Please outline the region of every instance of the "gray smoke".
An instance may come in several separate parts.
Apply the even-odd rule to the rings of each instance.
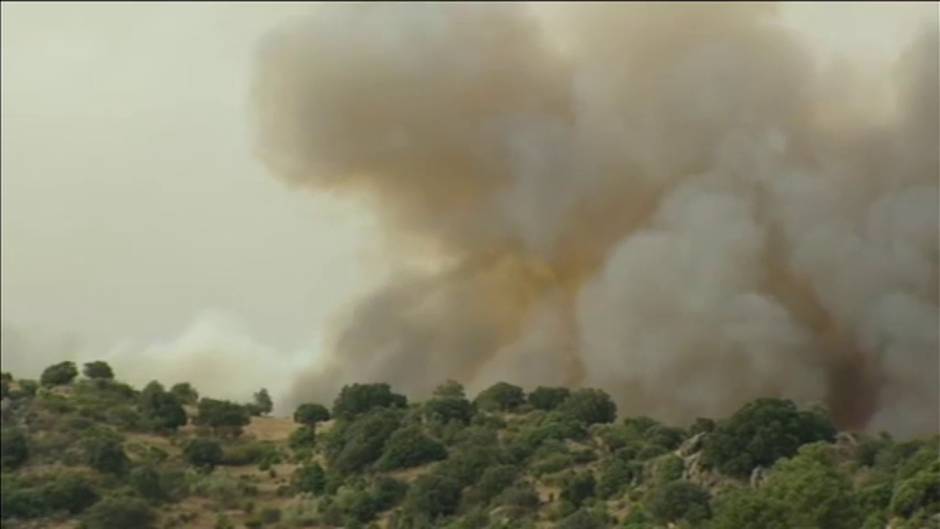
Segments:
[[[279,177],[295,186],[356,196],[373,204],[402,253],[431,256],[439,266],[402,274],[360,303],[337,330],[330,362],[314,365],[295,380],[294,399],[326,398],[345,382],[382,380],[420,397],[449,377],[477,389],[495,381],[601,386],[617,397],[622,413],[649,413],[672,421],[727,413],[750,398],[773,395],[827,403],[842,427],[888,429],[903,434],[938,430],[938,389],[938,30],[934,20],[888,73],[892,96],[887,100],[852,77],[820,74],[808,49],[778,23],[773,5],[564,4],[539,13],[530,5],[380,4],[331,6],[270,36],[260,54],[255,94],[259,153]]]

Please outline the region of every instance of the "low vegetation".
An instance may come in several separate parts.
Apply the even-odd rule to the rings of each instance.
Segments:
[[[163,529],[191,527],[207,529],[325,527],[406,529],[562,528],[571,529],[635,528],[774,529],[919,529],[940,527],[940,469],[938,437],[899,441],[889,436],[838,432],[823,408],[804,408],[784,399],[758,399],[726,418],[697,420],[684,427],[666,425],[648,417],[618,417],[613,400],[603,390],[539,387],[528,393],[519,386],[500,382],[469,399],[460,383],[446,381],[425,402],[410,402],[386,384],[355,384],[344,387],[332,403],[302,402],[288,418],[268,417],[275,405],[264,388],[240,403],[203,396],[187,382],[176,383],[167,390],[155,380],[139,390],[119,381],[106,362],[85,363],[80,375],[75,363],[63,362],[46,368],[38,382],[2,375],[2,494],[0,500],[3,528]]]

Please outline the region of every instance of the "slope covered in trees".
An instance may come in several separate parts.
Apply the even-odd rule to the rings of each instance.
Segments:
[[[139,390],[119,381],[106,363],[93,361],[81,371],[71,362],[51,366],[38,383],[2,375],[2,523],[4,528],[83,527],[90,529],[131,528],[352,527],[485,529],[558,527],[564,529],[626,528],[785,529],[915,529],[940,527],[940,467],[937,437],[900,442],[889,437],[836,432],[824,409],[802,408],[784,399],[761,399],[747,404],[729,418],[700,419],[685,426],[664,425],[650,417],[619,418],[608,394],[596,389],[535,388],[531,391],[502,382],[470,398],[459,384],[448,380],[425,402],[411,402],[386,384],[356,384],[345,387],[332,403],[303,403],[290,418],[266,417],[272,402],[264,389],[239,403],[207,398],[184,382],[174,381],[169,392],[156,380]]]

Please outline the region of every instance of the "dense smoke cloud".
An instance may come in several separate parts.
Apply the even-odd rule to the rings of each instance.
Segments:
[[[337,332],[329,362],[315,364],[295,381],[294,399],[325,398],[347,381],[384,380],[419,397],[448,377],[478,389],[499,379],[520,383],[601,386],[617,397],[621,410],[675,420],[727,413],[749,398],[772,395],[826,403],[844,428],[888,429],[904,435],[938,429],[938,86],[936,21],[925,25],[922,35],[885,76],[891,81],[889,100],[849,75],[821,75],[809,50],[779,24],[773,5],[496,5],[378,4],[323,7],[313,18],[282,29],[265,41],[259,61],[256,94],[259,153],[279,177],[300,187],[359,196],[374,205],[402,253],[434,257],[437,267],[404,273],[359,303]]]

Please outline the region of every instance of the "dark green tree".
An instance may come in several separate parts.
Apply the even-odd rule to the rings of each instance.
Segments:
[[[172,431],[186,424],[187,416],[183,407],[175,394],[165,391],[162,385],[156,381],[151,381],[141,392],[138,401],[138,407],[144,416],[156,430],[168,430]]]
[[[110,380],[114,378],[114,374],[109,364],[103,361],[92,361],[84,364],[83,372],[84,376],[90,379],[99,379]]]
[[[710,496],[707,490],[696,484],[681,480],[666,483],[653,490],[647,503],[650,513],[661,522],[675,523],[681,520],[685,520],[694,524],[698,524],[711,517],[710,504]]]
[[[616,406],[607,393],[602,390],[585,388],[574,391],[558,408],[559,412],[588,424],[605,423],[613,422],[616,417]]]
[[[124,450],[122,442],[112,434],[100,433],[94,433],[83,439],[86,461],[89,466],[100,472],[121,476],[126,473],[129,465],[129,460]]]
[[[22,465],[28,458],[29,454],[29,449],[27,436],[24,431],[18,428],[4,428],[0,433],[0,468],[5,471],[15,469]]]
[[[201,438],[196,438],[189,442],[185,447],[183,453],[185,460],[190,464],[200,470],[206,472],[211,472],[223,459],[224,453],[220,444],[216,440]]]
[[[714,431],[704,439],[702,457],[703,463],[728,475],[743,477],[748,476],[754,468],[760,466],[768,468],[781,458],[794,456],[801,445],[818,441],[833,441],[836,431],[828,416],[817,410],[800,411],[792,401],[779,399],[765,398],[747,404],[728,419],[718,423]]]
[[[426,515],[432,520],[442,516],[447,516],[456,512],[461,496],[461,486],[457,481],[449,477],[432,473],[423,475],[417,478],[409,490],[405,500],[406,510]]]
[[[424,434],[418,426],[406,426],[394,432],[387,442],[382,456],[377,463],[377,467],[381,470],[391,470],[415,467],[429,462],[442,460],[447,457],[447,451],[443,445]]]
[[[194,421],[195,425],[211,427],[217,434],[237,436],[241,434],[243,427],[250,423],[250,416],[245,407],[229,401],[202,398],[199,402],[197,415]]]
[[[332,415],[337,418],[344,419],[350,419],[358,415],[366,413],[375,408],[404,408],[407,404],[407,399],[402,395],[393,393],[389,385],[384,383],[364,384],[357,383],[343,387],[334,402]]]
[[[491,411],[511,411],[516,409],[520,406],[525,403],[526,397],[522,388],[505,382],[499,382],[481,392],[476,398],[474,402],[480,409]]]
[[[257,416],[265,415],[271,412],[273,408],[273,403],[266,389],[262,387],[253,397],[253,402],[246,407],[252,415]]]
[[[570,395],[570,389],[563,387],[550,387],[540,386],[528,395],[528,401],[534,408],[549,411],[553,410],[563,403]]]
[[[187,382],[174,384],[169,392],[176,396],[179,401],[183,404],[190,405],[196,404],[199,398],[199,394],[197,390],[191,386],[191,384]]]
[[[64,361],[48,367],[44,370],[40,378],[40,383],[44,386],[49,387],[70,384],[79,373],[74,362],[68,361]]]
[[[329,410],[323,405],[312,403],[305,403],[298,406],[293,415],[294,422],[302,424],[314,430],[317,423],[330,420],[331,416]]]
[[[152,529],[157,519],[155,512],[144,500],[124,497],[110,497],[99,502],[86,511],[83,521],[83,526],[88,529]]]
[[[580,507],[584,501],[595,495],[596,481],[593,473],[589,471],[570,474],[563,483],[561,493],[561,499],[569,502],[576,507]]]

